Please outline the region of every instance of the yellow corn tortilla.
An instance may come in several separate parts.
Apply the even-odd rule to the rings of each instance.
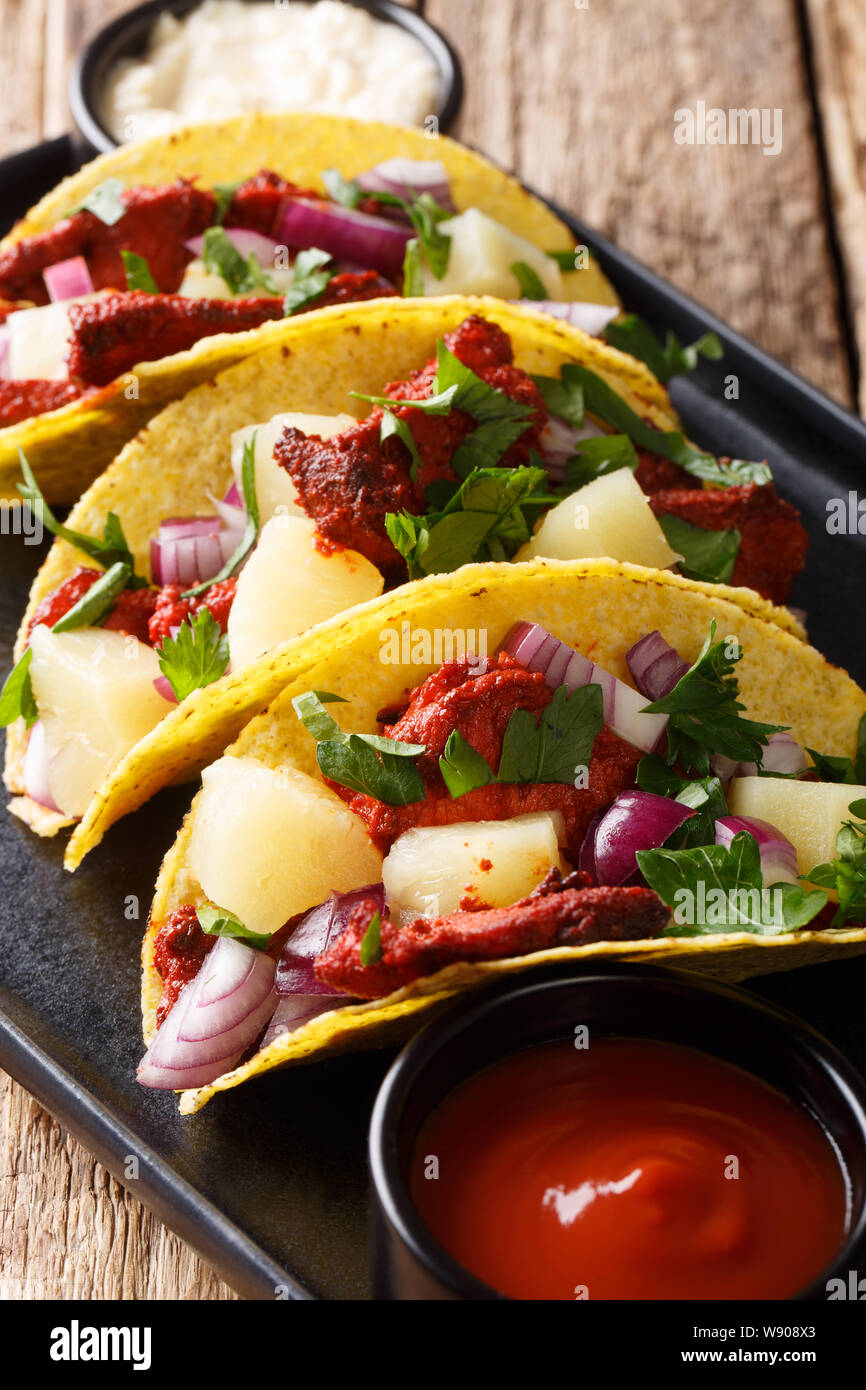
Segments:
[[[246,115],[221,123],[195,126],[138,144],[123,146],[93,161],[45,196],[0,243],[1,251],[25,237],[51,228],[105,179],[117,176],[126,186],[165,184],[180,176],[196,179],[201,187],[242,181],[266,167],[300,185],[324,191],[322,173],[333,166],[349,179],[392,156],[441,160],[447,170],[458,212],[473,205],[545,251],[572,249],[575,239],[558,217],[515,179],[478,154],[443,136],[431,139],[419,130],[334,116],[290,113]],[[177,355],[141,365],[92,396],[0,430],[0,498],[17,500],[18,447],[24,448],[48,501],[72,503],[135,433],[168,402],[257,350],[260,342],[279,338],[280,323],[271,323],[246,333],[214,335]],[[618,297],[593,260],[584,269],[565,275],[565,295],[570,299],[616,305]]]
[[[655,628],[688,660],[696,659],[714,618],[719,635],[735,636],[745,650],[737,669],[741,696],[750,718],[789,725],[797,742],[840,754],[854,754],[859,720],[866,710],[866,692],[813,648],[755,611],[745,611],[722,587],[697,584],[671,574],[603,560],[468,566],[458,572],[417,581],[320,627],[306,637],[300,662],[271,706],[249,723],[226,754],[260,759],[267,767],[291,766],[318,778],[315,743],[294,714],[292,697],[313,687],[343,696],[349,703],[340,706],[340,723],[348,732],[377,731],[376,712],[392,705],[439,664],[383,664],[383,635],[408,621],[415,633],[475,632],[477,652],[483,632],[491,654],[517,620],[537,621],[621,679],[630,680],[624,654],[640,636]],[[456,991],[483,983],[491,977],[560,960],[606,957],[674,965],[734,980],[866,950],[866,928],[757,937],[748,933],[563,947],[503,961],[455,964],[381,999],[339,1008],[280,1038],[248,1062],[206,1086],[182,1094],[181,1109],[188,1114],[200,1109],[216,1091],[228,1089],[263,1071],[331,1053],[390,1043],[416,1028],[428,1014]],[[187,858],[198,796],[160,870],[143,950],[143,1024],[146,1043],[153,1041],[161,982],[153,966],[153,942],[159,923],[177,906],[201,902],[204,895],[188,869]]]
[[[256,353],[196,388],[156,416],[88,490],[67,519],[72,530],[100,536],[109,510],[118,514],[140,573],[149,574],[149,542],[164,517],[211,512],[207,493],[222,497],[231,481],[230,436],[233,431],[288,409],[319,414],[366,413],[368,407],[348,394],[353,390],[378,395],[389,380],[401,379],[435,354],[437,340],[475,312],[501,325],[511,338],[517,364],[530,371],[558,375],[564,362],[577,361],[593,368],[636,409],[663,430],[679,426],[666,392],[642,363],[558,320],[496,299],[451,297],[433,300],[399,299],[333,307],[278,323],[268,342],[259,339]],[[194,693],[138,744],[106,780],[71,839],[65,863],[73,869],[113,823],[161,787],[198,774],[278,692],[295,655],[296,639],[237,673]],[[24,725],[20,720],[8,731],[5,782],[16,796],[9,808],[40,835],[52,835],[73,822],[23,796]],[[82,563],[93,563],[65,541],[55,541],[35,580],[16,644],[16,660],[24,653],[30,620],[38,604]],[[743,589],[744,601],[774,615],[794,631],[802,632],[794,619]]]

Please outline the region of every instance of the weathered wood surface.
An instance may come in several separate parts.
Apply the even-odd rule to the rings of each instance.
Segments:
[[[866,212],[866,20],[862,0],[806,0],[804,28],[796,0],[727,0],[670,0],[643,7],[619,0],[426,0],[425,14],[450,34],[464,61],[467,97],[457,132],[562,203],[842,401],[866,405],[858,363],[866,360],[866,260],[862,253]],[[0,1298],[230,1298],[232,1292],[9,1079],[0,1074]],[[0,0],[0,90],[0,156],[68,129],[66,83],[69,66],[85,37],[127,6],[127,0]],[[674,141],[675,113],[702,100],[708,108],[782,108],[782,149],[772,157],[756,146],[680,145]]]

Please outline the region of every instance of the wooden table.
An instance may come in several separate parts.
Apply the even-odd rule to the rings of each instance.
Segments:
[[[424,0],[424,13],[450,35],[464,60],[467,94],[456,132],[548,193],[841,401],[866,409],[866,121],[866,2],[859,0],[665,0],[639,7],[631,0]],[[0,1298],[232,1298],[231,1291],[52,1121],[21,1089],[0,1073]],[[66,77],[70,60],[88,35],[127,5],[126,0],[0,0],[3,43],[0,53],[0,154],[67,130]],[[757,145],[677,144],[674,113],[701,101],[709,108],[779,108],[782,113],[782,150],[773,156]]]

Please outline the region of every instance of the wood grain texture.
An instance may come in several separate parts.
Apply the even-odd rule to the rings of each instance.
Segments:
[[[426,0],[425,15],[447,31],[462,55],[468,80],[460,133],[594,226],[839,399],[850,404],[853,394],[838,313],[838,288],[828,242],[815,137],[795,4],[790,0],[726,0],[673,0],[637,8],[631,0],[589,0],[585,10],[566,0],[527,5],[524,0],[496,0],[496,4],[466,4],[464,0]],[[782,108],[783,146],[778,156],[764,155],[758,146],[680,146],[674,142],[674,113],[701,100],[710,108]]]
[[[426,0],[425,14],[450,34],[464,61],[467,95],[458,134],[502,161],[843,401],[854,396],[839,300],[844,296],[866,362],[866,270],[861,253],[866,210],[866,20],[862,0],[805,0],[840,255],[848,283],[840,286],[833,260],[797,0],[665,0],[645,7],[628,0],[589,0],[586,9],[570,0]],[[192,1252],[157,1221],[10,1079],[0,1072],[0,1298],[226,1299],[235,1296]],[[1,0],[0,155],[67,130],[66,82],[70,64],[84,41],[132,0]],[[782,107],[783,152],[771,158],[754,147],[680,147],[673,140],[674,111],[702,100],[717,107]]]

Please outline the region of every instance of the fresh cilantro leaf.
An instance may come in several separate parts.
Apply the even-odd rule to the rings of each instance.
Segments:
[[[195,690],[208,685],[221,677],[228,666],[229,656],[228,640],[208,609],[203,607],[192,619],[185,619],[174,638],[167,634],[157,652],[161,672],[168,681],[178,701],[182,701]]]
[[[712,456],[692,446],[679,431],[659,431],[635,413],[611,386],[591,370],[577,364],[567,363],[562,368],[561,379],[538,376],[533,377],[551,412],[578,426],[582,425],[584,409],[628,436],[635,444],[677,464],[690,474],[722,488],[752,482],[763,484],[773,480],[767,464],[733,460],[725,468]]]
[[[317,760],[323,775],[340,784],[392,805],[401,805],[425,798],[424,784],[413,759],[425,750],[425,745],[406,743],[383,736],[363,734],[346,734],[325,710],[322,696],[310,691],[294,698],[292,702],[297,716],[317,742]]]
[[[589,767],[595,740],[603,725],[603,697],[600,685],[592,684],[578,688],[570,696],[565,686],[558,687],[551,702],[542,712],[538,721],[530,711],[517,709],[512,715],[506,728],[497,779],[504,783],[542,783],[559,782],[573,785],[580,769]]]
[[[495,780],[493,773],[485,758],[454,729],[450,734],[446,743],[444,753],[439,759],[440,772],[453,799],[478,787],[488,785]]]
[[[202,930],[208,935],[232,937],[257,950],[266,950],[271,938],[269,934],[255,933],[248,929],[237,916],[228,910],[219,907],[208,900],[196,909],[196,915]]]
[[[118,517],[112,512],[108,512],[102,540],[77,532],[61,524],[56,518],[45,500],[25,455],[19,446],[19,457],[24,483],[17,484],[18,491],[33,513],[53,535],[64,540],[106,568],[118,562],[127,564],[131,571],[129,587],[146,587],[147,581],[134,574],[134,561]]]
[[[866,921],[866,820],[866,799],[856,799],[849,804],[849,812],[859,820],[844,822],[836,837],[837,858],[832,862],[817,866],[808,873],[808,879],[822,888],[837,893],[838,907],[831,923],[832,927],[840,927],[851,921],[858,923]]]
[[[606,476],[623,468],[627,468],[634,472],[639,464],[638,456],[627,435],[610,434],[578,441],[575,456],[566,463],[566,484],[562,490],[566,495],[572,493],[599,477]]]
[[[671,547],[682,556],[681,571],[688,578],[714,583],[726,584],[730,582],[741,541],[741,533],[736,529],[716,531],[703,529],[671,514],[658,517],[659,523]]]
[[[441,509],[419,517],[404,511],[386,515],[386,528],[392,543],[406,560],[411,579],[429,574],[449,572],[469,563],[486,560],[503,561],[511,558],[531,536],[531,523],[524,509],[556,501],[547,495],[547,474],[540,467],[478,469],[473,471]]]
[[[715,776],[698,779],[684,777],[677,773],[657,754],[650,754],[641,759],[636,770],[636,784],[640,789],[679,801],[693,810],[694,814],[666,841],[666,847],[677,849],[700,846],[715,842],[715,821],[729,813],[721,781]]]
[[[700,357],[718,361],[724,355],[721,343],[715,332],[707,332],[689,345],[683,347],[673,332],[668,331],[664,346],[645,322],[635,314],[629,314],[607,325],[603,332],[604,338],[612,345],[644,362],[661,383],[665,383],[677,374],[694,371]]]
[[[821,754],[810,748],[806,750],[809,754],[818,773],[821,781],[859,785],[866,783],[866,713],[859,722],[857,751],[853,760],[843,756]]]
[[[28,730],[40,716],[33,692],[29,668],[32,660],[32,650],[28,647],[24,654],[12,669],[6,679],[0,693],[0,727],[7,727],[20,717],[24,718]]]
[[[520,286],[521,296],[526,299],[537,301],[548,299],[547,290],[537,272],[524,261],[516,261],[509,267],[517,279]]]
[[[353,397],[379,406],[384,409],[409,408],[417,410],[425,415],[444,416],[451,413],[457,392],[457,385],[453,384],[446,389],[433,395],[415,400],[400,400],[388,397],[371,395],[354,391],[348,393]]]
[[[79,211],[89,211],[107,226],[113,226],[124,216],[126,209],[122,200],[123,184],[118,177],[109,177],[90,191],[82,201],[70,209],[67,216]]]
[[[123,248],[120,253],[124,264],[126,279],[127,289],[131,291],[140,291],[151,294],[159,293],[158,287],[152,275],[147,260],[139,255]]]
[[[379,961],[382,955],[381,938],[381,916],[378,908],[374,912],[361,943],[359,956],[362,967],[367,967]]]
[[[502,391],[490,386],[459,359],[446,345],[443,340],[439,340],[437,347],[437,371],[433,386],[434,395],[442,394],[456,387],[452,400],[452,407],[463,411],[480,423],[485,423],[503,420],[527,420],[532,412],[526,404],[515,400]]]
[[[714,844],[676,850],[665,847],[637,852],[637,862],[644,879],[674,913],[674,921],[664,930],[667,936],[688,936],[745,931],[760,935],[777,935],[804,927],[821,911],[828,898],[822,890],[805,890],[794,884],[764,885],[758,846],[753,836],[742,831],[733,837],[730,848]]]
[[[295,259],[293,279],[284,299],[284,316],[291,316],[302,308],[316,300],[324,291],[335,273],[335,270],[321,269],[332,259],[329,253],[316,248],[299,252]]]
[[[408,450],[411,458],[410,475],[413,481],[417,479],[422,460],[410,428],[407,421],[399,417],[389,408],[384,406],[380,428],[380,441],[383,445],[392,435],[398,437]]]
[[[362,191],[357,180],[347,180],[336,167],[324,171],[322,177],[326,190],[333,201],[350,209],[356,208],[362,197]]]
[[[416,232],[416,240],[426,262],[435,278],[441,280],[446,272],[450,256],[451,238],[439,230],[439,224],[451,216],[429,193],[424,193],[412,204],[400,203],[409,217]]]
[[[212,191],[216,201],[216,207],[214,219],[214,225],[223,225],[235,194],[240,186],[239,182],[233,183],[221,183],[213,186]]]
[[[560,269],[566,272],[571,271],[576,269],[575,257],[576,253],[575,249],[570,250],[554,251],[546,251],[546,255],[556,262]]]
[[[242,459],[242,488],[246,520],[245,528],[237,547],[223,567],[215,576],[184,592],[182,596],[186,598],[196,597],[214,585],[230,577],[240,566],[254,546],[258,535],[260,519],[255,483],[255,446],[257,431],[244,445]]]
[[[403,298],[423,297],[425,293],[425,286],[423,270],[424,266],[423,253],[418,239],[414,238],[407,243],[403,265]]]
[[[733,674],[734,666],[742,657],[742,648],[737,647],[734,655],[726,654],[730,643],[726,638],[714,643],[716,624],[713,619],[709,635],[697,659],[669,694],[646,706],[647,712],[668,714],[668,762],[704,776],[710,775],[710,754],[722,754],[736,761],[762,763],[764,748],[771,733],[783,731],[786,726],[776,726],[742,718],[738,683]]]
[[[265,273],[256,256],[251,253],[245,260],[221,226],[212,226],[204,232],[203,258],[206,271],[220,275],[233,295],[248,293],[257,289],[263,289],[273,296],[279,294],[275,284]]]

